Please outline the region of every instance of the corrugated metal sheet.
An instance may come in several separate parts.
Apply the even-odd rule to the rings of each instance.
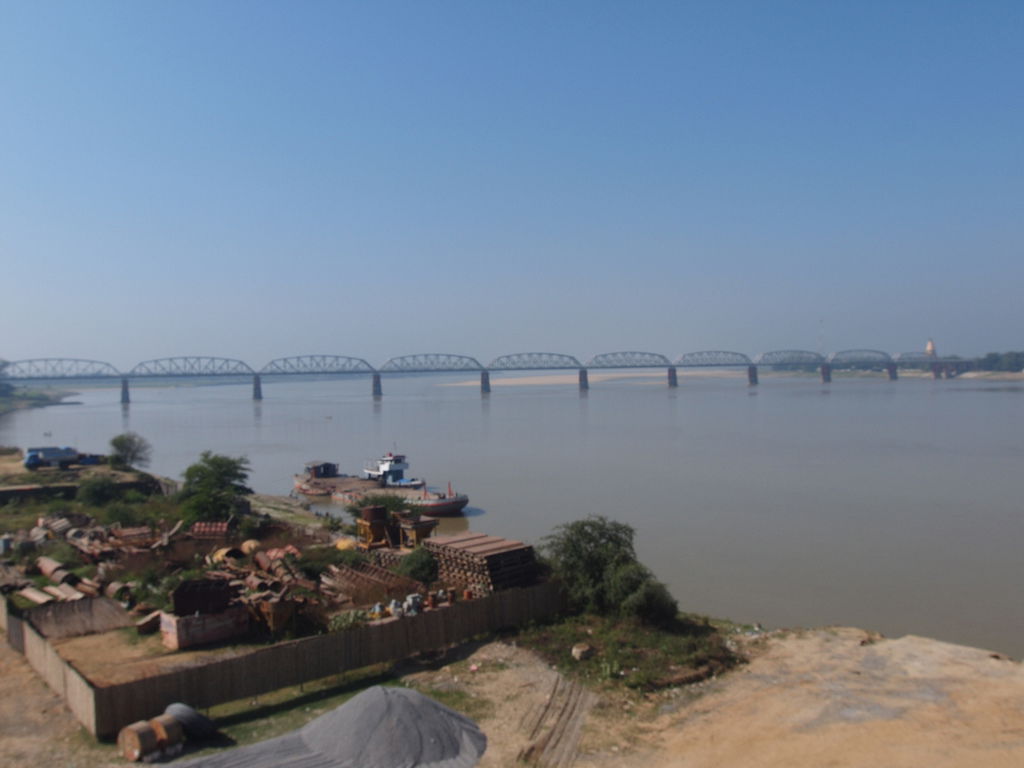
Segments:
[[[229,524],[226,522],[197,522],[192,525],[189,532],[194,536],[204,538],[213,538],[226,537],[229,532]]]

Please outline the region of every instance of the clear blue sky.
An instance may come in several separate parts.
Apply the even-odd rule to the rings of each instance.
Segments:
[[[1024,2],[871,1],[651,2],[39,2],[0,0],[0,358],[51,356],[96,358],[126,369],[142,359],[187,354],[239,357],[257,367],[274,357],[307,353],[354,354],[377,364],[394,355],[434,351],[490,357],[525,350],[566,352],[580,357],[624,348],[657,351],[879,348],[894,352],[921,348],[931,335],[941,352],[971,354],[1024,347]]]

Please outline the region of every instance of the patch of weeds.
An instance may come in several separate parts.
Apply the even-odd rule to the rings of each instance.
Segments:
[[[417,687],[416,689],[448,707],[465,715],[471,719],[479,721],[493,714],[494,710],[493,703],[479,697],[464,689],[458,688],[452,688],[448,689],[425,687],[421,689]]]
[[[122,638],[127,645],[138,645],[142,639],[139,633],[135,627],[124,627],[117,630],[122,636]]]
[[[556,622],[523,630],[517,637],[518,643],[536,652],[566,675],[596,686],[621,686],[640,691],[652,691],[696,682],[735,665],[740,659],[727,646],[722,635],[710,623],[684,616],[667,627],[654,627],[634,621],[584,615],[566,618]],[[592,655],[581,660],[572,658],[572,647],[583,642],[593,649]]]

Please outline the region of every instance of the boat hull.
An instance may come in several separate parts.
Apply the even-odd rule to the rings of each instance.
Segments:
[[[438,499],[410,500],[416,502],[412,506],[424,515],[433,517],[458,515],[467,505],[469,500],[467,495],[462,494],[458,494],[451,497]]]

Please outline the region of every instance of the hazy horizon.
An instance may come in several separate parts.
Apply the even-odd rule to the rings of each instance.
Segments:
[[[675,355],[705,348],[757,353],[782,348],[920,350],[933,337],[940,354],[974,355],[1022,348],[1024,261],[1024,104],[1021,100],[1023,6],[1019,3],[605,2],[442,3],[25,3],[0,0],[0,176],[0,252],[4,266],[0,358],[71,357],[104,360],[123,370],[143,360],[184,355],[234,357],[255,365],[293,354],[347,354],[378,364],[393,356],[427,352],[467,353],[481,361],[520,351],[552,351],[578,356],[632,349]]]

